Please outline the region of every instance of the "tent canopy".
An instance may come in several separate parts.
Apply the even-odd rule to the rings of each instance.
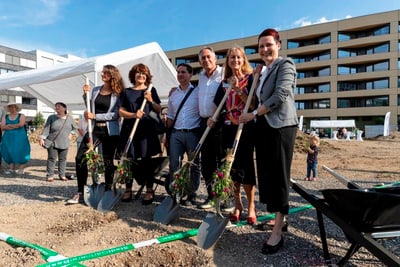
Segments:
[[[347,127],[351,128],[355,128],[355,120],[311,120],[310,125],[311,128],[343,128],[343,127],[347,128]]]
[[[176,77],[176,71],[161,48],[157,43],[153,42],[125,50],[100,56],[79,60],[72,61],[48,67],[4,74],[0,76],[0,90],[10,89],[20,87],[42,101],[48,106],[53,107],[56,102],[63,102],[67,105],[69,110],[84,110],[85,108],[82,97],[83,93],[82,88],[88,76],[91,86],[97,85],[99,80],[101,83],[101,72],[104,65],[110,64],[116,66],[120,71],[126,87],[131,86],[128,76],[129,71],[134,64],[142,63],[148,66],[153,77],[152,82],[163,102],[167,100],[170,89],[178,84]]]

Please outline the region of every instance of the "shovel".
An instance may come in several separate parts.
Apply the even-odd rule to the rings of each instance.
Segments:
[[[215,244],[222,235],[229,221],[229,217],[225,217],[221,214],[220,207],[220,199],[217,197],[215,206],[216,208],[216,214],[210,213],[207,214],[206,217],[200,225],[197,237],[197,245],[206,250]],[[240,123],[238,127],[234,141],[231,150],[226,157],[226,172],[229,174],[233,163],[244,125],[244,123]],[[257,65],[252,85],[244,108],[243,113],[247,113],[251,103],[252,97],[258,84],[258,82],[261,70],[261,65]],[[230,88],[227,91],[229,94]],[[225,104],[225,101],[220,102]]]
[[[160,204],[156,209],[152,219],[155,221],[163,224],[167,224],[175,218],[178,214],[179,204],[181,196],[176,196],[172,197],[168,195]],[[194,164],[193,162],[196,158],[205,140],[211,129],[211,127],[207,126],[194,151],[193,156],[191,160],[185,163],[190,165]],[[224,97],[218,106],[212,117],[212,120],[216,120],[229,94],[230,87],[225,93]],[[183,166],[180,168],[184,168],[189,166]]]
[[[83,195],[85,204],[95,209],[97,208],[99,202],[103,195],[105,191],[105,184],[103,183],[99,184],[98,181],[98,174],[92,174],[92,185],[85,185],[84,188],[84,193]],[[93,137],[92,120],[88,118],[88,133],[89,139],[88,141],[90,149],[95,149],[95,147],[93,143]],[[85,91],[86,99],[86,104],[87,112],[91,112],[90,93],[90,91]],[[89,80],[87,77],[86,80],[85,85],[89,85]]]
[[[121,188],[116,186],[118,173],[119,172],[115,171],[114,176],[114,181],[112,190],[106,191],[98,204],[97,209],[98,210],[104,213],[110,211],[114,206],[122,197],[123,193]],[[127,157],[128,152],[131,145],[132,141],[140,120],[139,118],[136,118],[134,125],[129,136],[120,161],[119,160],[119,164],[121,164],[125,161],[130,161]],[[147,101],[145,97],[141,105],[140,110],[143,111]],[[152,87],[152,83],[148,87],[147,91],[150,91]]]

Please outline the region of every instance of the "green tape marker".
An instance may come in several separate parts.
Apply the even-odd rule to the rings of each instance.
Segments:
[[[62,255],[57,252],[38,245],[26,242],[27,241],[20,240],[13,237],[12,236],[2,232],[0,232],[0,240],[2,240],[11,245],[22,247],[28,247],[36,250],[39,251],[43,259],[49,262],[60,261],[58,260],[66,259],[66,257]],[[67,266],[71,267],[75,266],[78,267],[85,266],[79,263],[76,263],[72,265],[67,265]]]
[[[166,243],[184,239],[190,237],[196,236],[198,232],[198,228],[194,228],[184,232],[179,232],[149,240],[137,243],[129,244],[112,248],[106,249],[99,251],[81,255],[68,258],[57,261],[37,265],[37,267],[59,267],[68,265],[80,262],[99,258],[128,251],[134,250],[141,247],[151,246],[152,245]],[[313,208],[312,204],[299,207],[293,208],[289,210],[289,214],[290,214]],[[258,220],[259,221],[269,220],[274,218],[274,214],[270,214],[268,215],[259,217]],[[244,222],[240,222],[234,226],[241,226],[247,224]]]

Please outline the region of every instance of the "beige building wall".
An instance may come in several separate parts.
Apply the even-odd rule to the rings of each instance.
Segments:
[[[309,121],[316,119],[355,119],[357,127],[362,129],[364,125],[383,124],[384,117],[387,112],[391,111],[390,124],[392,128],[400,124],[400,89],[400,74],[399,69],[400,63],[400,10],[392,11],[292,29],[279,32],[282,43],[281,55],[291,57],[295,59],[298,76],[296,95],[297,114],[304,117],[305,126],[309,128]],[[243,46],[249,59],[252,64],[261,63],[257,49],[257,35],[220,42],[165,52],[175,66],[182,62],[189,63],[194,69],[193,83],[197,83],[198,74],[201,70],[197,54],[203,46],[211,46],[216,52],[218,59],[218,64],[222,65],[228,48],[236,44]],[[313,87],[318,88],[313,92],[308,90]],[[351,56],[344,55],[351,50]],[[342,83],[342,90],[337,87]],[[329,91],[325,86],[329,84]],[[343,70],[350,71],[344,74]],[[325,87],[319,91],[320,86]],[[343,36],[349,37],[343,40]],[[342,73],[338,73],[341,68]]]

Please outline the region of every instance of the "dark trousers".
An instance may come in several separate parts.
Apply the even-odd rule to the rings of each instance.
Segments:
[[[113,183],[113,180],[115,168],[113,161],[116,149],[118,138],[118,136],[109,136],[106,127],[95,127],[93,133],[93,144],[101,143],[101,151],[103,156],[105,168],[105,177],[106,189],[110,189]],[[78,150],[75,160],[78,188],[78,192],[83,193],[84,186],[87,182],[88,173],[87,164],[85,160],[85,152],[88,150],[89,134],[88,132],[84,137]]]
[[[201,169],[202,175],[205,181],[209,198],[212,198],[211,192],[212,190],[212,179],[213,181],[212,175],[219,165],[223,157],[222,144],[221,139],[220,141],[221,136],[220,132],[221,130],[220,126],[215,126],[217,127],[211,129],[201,148]],[[203,134],[207,126],[207,122],[208,118],[202,118],[200,127]]]
[[[280,128],[272,128],[267,122],[265,118],[262,116],[257,118],[256,129],[256,135],[255,142],[257,171],[259,191],[260,202],[266,204],[267,204],[267,212],[279,212],[283,214],[288,214],[289,207],[289,203],[288,199],[289,195],[290,171],[295,141],[297,130],[297,126],[291,126]]]

